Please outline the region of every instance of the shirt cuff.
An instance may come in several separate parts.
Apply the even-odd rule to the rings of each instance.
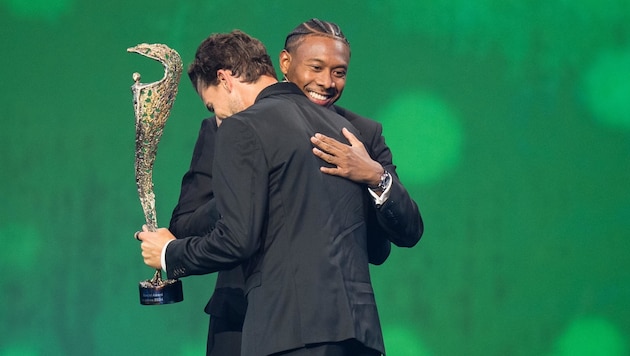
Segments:
[[[372,197],[373,197],[374,201],[377,206],[383,205],[387,200],[389,198],[393,179],[390,179],[385,189],[381,194],[380,196],[373,191],[373,190],[368,187],[368,190]]]
[[[161,263],[162,269],[165,273],[167,271],[166,262],[166,251],[167,247],[173,240],[169,240],[164,246],[161,252]]]

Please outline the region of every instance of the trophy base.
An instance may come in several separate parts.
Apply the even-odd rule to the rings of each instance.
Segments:
[[[139,283],[140,301],[141,305],[159,305],[176,303],[183,301],[183,294],[182,281],[175,279],[163,280],[146,280]]]

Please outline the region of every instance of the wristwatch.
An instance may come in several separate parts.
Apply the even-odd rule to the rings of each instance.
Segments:
[[[376,191],[385,191],[385,190],[389,185],[391,180],[391,176],[389,172],[385,170],[384,171],[380,178],[380,182],[376,186],[368,185],[369,188]]]

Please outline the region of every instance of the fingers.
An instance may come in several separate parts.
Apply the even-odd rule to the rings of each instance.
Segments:
[[[320,167],[320,171],[325,174],[332,175],[341,176],[341,172],[338,168]]]
[[[353,134],[346,128],[344,127],[342,130],[342,132],[344,136],[349,141],[350,145],[354,146],[357,144],[362,144],[362,142]]]
[[[347,145],[338,141],[335,139],[327,136],[320,133],[316,133],[311,139],[311,142],[323,151],[324,151],[330,154],[336,155],[340,151]]]
[[[141,242],[140,244],[141,254],[146,265],[157,269],[161,268],[161,254],[166,240],[172,239],[176,238],[165,228],[161,228],[151,232],[146,224],[142,226],[142,231],[136,231],[133,235],[135,239]]]
[[[142,231],[136,231],[133,236],[134,236],[135,239],[142,242],[143,241],[143,237],[140,235],[144,232],[148,232],[150,231],[147,225],[145,224],[143,225],[142,226]]]
[[[332,148],[329,143],[325,142],[329,139],[328,137],[318,133],[311,137],[311,143],[321,150],[325,152],[329,152],[333,149]]]
[[[348,149],[348,145],[337,140],[333,138],[327,136],[320,133],[316,133],[315,135],[311,137],[311,142],[323,151],[332,155],[338,155],[337,151],[338,152],[342,152]],[[359,146],[364,147],[363,143],[351,132],[345,127],[342,129],[342,133],[347,140],[351,146]]]
[[[327,154],[321,150],[316,147],[315,146],[312,150],[313,154],[319,158],[327,162],[329,162],[329,158],[326,157],[330,157],[331,156]]]
[[[142,227],[142,231],[136,231],[134,234],[134,238],[137,240],[142,242],[143,241],[141,236],[140,235],[144,232],[148,232],[149,230],[147,225],[145,223]]]
[[[324,173],[333,174],[330,172],[338,170],[338,158],[332,155],[326,153],[314,147],[312,151],[315,156],[319,158],[325,162],[334,166],[335,167],[320,167],[321,171],[326,172]]]

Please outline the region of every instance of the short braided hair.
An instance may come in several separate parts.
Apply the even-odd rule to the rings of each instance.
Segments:
[[[287,52],[291,53],[306,36],[314,35],[327,37],[342,41],[343,42],[350,47],[350,43],[343,33],[338,25],[334,23],[313,18],[311,20],[304,22],[299,25],[288,34],[285,40],[284,48]]]

